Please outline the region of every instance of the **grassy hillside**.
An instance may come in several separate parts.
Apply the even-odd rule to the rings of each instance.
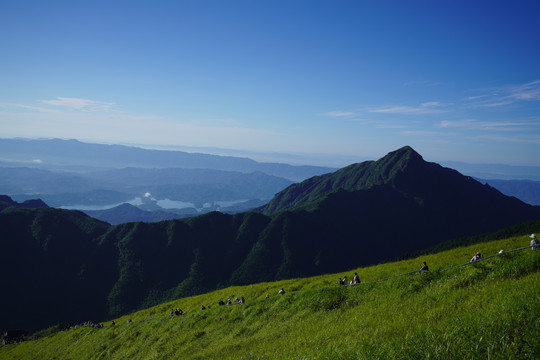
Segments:
[[[117,326],[111,327],[108,321],[101,330],[84,326],[15,345],[0,346],[0,359],[306,359],[532,359],[540,357],[540,251],[523,250],[505,254],[471,265],[442,270],[468,261],[477,250],[485,256],[495,254],[501,249],[514,249],[530,244],[527,235],[459,248],[414,259],[363,268],[344,273],[229,288],[202,295],[180,299],[115,319]],[[337,279],[346,274],[350,280],[356,270],[364,284],[351,287],[337,287]],[[423,274],[394,277],[381,283],[371,281],[419,269],[422,261],[427,261],[431,271]],[[217,306],[217,301],[238,296],[246,299],[245,305]],[[188,313],[184,316],[171,318],[168,314],[171,309],[179,307]],[[282,296],[276,294],[282,286],[288,293]],[[200,310],[202,304],[211,305],[211,309]],[[272,297],[264,299],[267,292]]]

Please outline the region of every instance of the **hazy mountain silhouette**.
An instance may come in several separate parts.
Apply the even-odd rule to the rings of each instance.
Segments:
[[[510,196],[514,196],[527,203],[533,205],[540,205],[540,181],[526,180],[508,180],[488,179],[490,180],[482,179],[476,179],[482,183],[487,183],[492,186],[496,188],[504,194]]]
[[[162,211],[148,211],[142,210],[137,207],[127,203],[125,203],[110,209],[102,210],[85,210],[84,213],[95,218],[113,225],[117,225],[123,223],[139,221],[146,222],[156,222],[166,220],[178,219],[187,216],[182,216],[178,214]],[[193,216],[196,211],[190,214]]]
[[[238,171],[244,173],[259,172],[295,181],[302,180],[312,176],[335,170],[331,168],[314,166],[295,166],[277,163],[261,163],[247,158],[163,150],[152,150],[120,145],[109,145],[86,143],[75,140],[63,140],[57,139],[39,140],[17,139],[0,139],[0,151],[3,159],[8,159],[11,164],[23,164],[44,169],[68,169],[72,171],[81,170],[88,171],[88,168],[106,169],[131,167],[142,168],[172,168],[195,169],[209,169],[231,171]]]

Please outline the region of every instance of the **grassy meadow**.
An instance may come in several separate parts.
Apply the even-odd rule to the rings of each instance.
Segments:
[[[115,319],[115,327],[109,320],[101,330],[85,326],[56,333],[19,344],[0,346],[0,359],[276,359],[540,359],[540,251],[523,250],[505,254],[471,265],[441,270],[468,262],[477,250],[485,256],[496,254],[500,249],[512,249],[529,245],[527,235],[450,250],[407,260],[351,270],[343,273],[228,288],[197,296],[179,299]],[[345,275],[350,279],[356,271],[364,284],[351,287],[337,287],[337,279]],[[419,269],[423,260],[431,267],[429,273],[396,277],[380,282],[371,281]],[[218,301],[242,296],[247,300],[244,305],[217,306]],[[172,308],[182,308],[187,315],[171,317],[169,313]],[[283,287],[288,292],[280,297],[278,290]],[[202,304],[211,306],[209,310],[201,310]]]

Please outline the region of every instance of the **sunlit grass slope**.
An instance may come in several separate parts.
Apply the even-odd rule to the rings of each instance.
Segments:
[[[523,250],[498,256],[472,265],[442,270],[468,261],[477,250],[485,256],[528,245],[529,237],[523,236],[455,249],[419,258],[354,270],[345,273],[229,288],[202,295],[180,299],[115,319],[117,326],[111,327],[108,321],[103,329],[83,327],[62,332],[16,345],[0,346],[0,359],[526,359],[540,359],[540,251]],[[337,278],[346,275],[350,279],[356,270],[362,281],[366,282],[419,269],[422,261],[427,261],[431,271],[423,274],[396,277],[389,280],[350,287],[337,287]],[[218,306],[216,302],[239,296],[246,299],[245,305]],[[187,315],[170,318],[169,310],[180,307]],[[282,296],[276,294],[282,286],[288,292]],[[200,308],[202,304],[212,306],[203,312]],[[270,299],[264,300],[268,292]]]

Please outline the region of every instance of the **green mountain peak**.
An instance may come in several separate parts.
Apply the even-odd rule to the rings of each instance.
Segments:
[[[404,177],[417,176],[425,172],[430,165],[410,146],[405,146],[390,153],[376,161],[367,161],[350,165],[340,169],[335,172],[310,178],[300,183],[291,185],[279,193],[263,209],[263,213],[268,214],[297,207],[318,199],[338,190],[354,191],[365,190],[377,185],[390,184],[394,187]]]

